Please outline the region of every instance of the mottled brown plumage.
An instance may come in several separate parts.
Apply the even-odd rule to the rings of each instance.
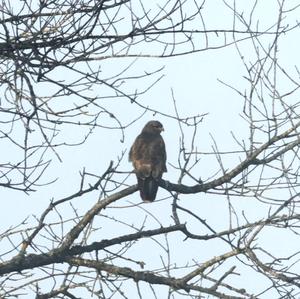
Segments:
[[[151,121],[146,124],[141,133],[137,137],[132,146],[129,153],[129,159],[133,164],[137,178],[141,198],[145,201],[151,202],[154,201],[157,193],[158,187],[157,179],[161,178],[163,173],[167,171],[166,164],[166,154],[164,141],[160,134],[164,130],[162,124],[157,121]]]

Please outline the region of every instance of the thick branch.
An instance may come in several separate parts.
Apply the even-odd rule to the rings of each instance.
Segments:
[[[68,260],[68,263],[74,266],[82,266],[95,269],[98,271],[104,271],[114,275],[119,276],[130,278],[137,282],[140,281],[144,281],[150,284],[154,284],[165,285],[173,288],[174,289],[180,289],[184,290],[188,292],[192,290],[216,296],[216,297],[226,299],[241,299],[246,297],[230,296],[212,289],[194,285],[190,284],[187,284],[184,280],[172,277],[164,277],[153,273],[149,271],[133,271],[132,269],[125,267],[120,267],[113,265],[97,261],[78,258],[72,258]]]
[[[79,254],[90,252],[95,250],[101,250],[110,246],[144,238],[167,233],[178,231],[185,232],[185,224],[166,227],[162,227],[158,229],[143,231],[114,238],[110,239],[105,239],[99,242],[95,242],[89,245],[85,246],[75,246],[70,249],[63,250],[62,248],[51,250],[50,252],[43,254],[31,254],[23,257],[19,255],[11,260],[0,264],[0,275],[10,273],[15,271],[20,272],[26,269],[30,269],[55,263],[63,263],[68,259]]]
[[[74,241],[79,235],[83,230],[85,227],[93,218],[96,215],[104,208],[111,203],[120,199],[137,191],[137,185],[134,185],[112,195],[96,203],[85,215],[78,223],[77,225],[72,228],[66,236],[63,242],[62,241],[61,249],[59,250],[63,250],[71,246]]]
[[[277,142],[286,138],[300,126],[300,121],[297,124],[283,133],[275,136],[271,138],[265,143],[250,154],[249,154],[247,158],[230,171],[224,175],[210,182],[206,183],[200,183],[193,186],[189,186],[181,184],[174,184],[168,181],[161,179],[158,182],[159,186],[169,191],[172,191],[184,194],[193,194],[206,191],[217,187],[225,183],[229,182],[235,177],[241,173],[251,165],[257,165],[262,164],[262,160],[257,159],[258,156],[272,145]],[[299,145],[300,141],[297,139],[296,141],[287,146],[279,152],[281,154],[290,150]],[[268,162],[275,160],[279,156],[275,153],[271,158],[268,158]]]

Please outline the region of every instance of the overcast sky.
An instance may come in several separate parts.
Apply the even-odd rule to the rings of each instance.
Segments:
[[[215,156],[204,154],[212,151],[213,137],[220,151],[240,150],[232,135],[248,143],[249,131],[247,122],[242,119],[243,98],[232,89],[224,85],[220,81],[232,86],[241,91],[249,92],[249,83],[246,77],[247,73],[236,48],[233,44],[224,48],[198,52],[193,54],[163,59],[157,58],[138,58],[130,69],[129,74],[158,69],[163,66],[163,70],[150,81],[164,74],[163,78],[146,93],[139,97],[139,101],[163,113],[175,115],[172,94],[173,93],[180,116],[205,115],[197,133],[196,144],[198,152],[203,152],[197,174],[203,181],[207,180],[218,171],[218,164]],[[39,216],[53,198],[57,200],[78,190],[80,179],[79,172],[84,168],[89,172],[101,175],[107,168],[111,160],[116,162],[124,150],[126,153],[119,170],[130,171],[132,167],[127,158],[129,148],[145,123],[153,118],[162,122],[165,128],[163,135],[166,144],[168,160],[168,173],[163,177],[173,182],[178,179],[178,173],[172,166],[176,166],[180,139],[180,130],[176,121],[162,115],[147,112],[143,117],[125,130],[125,137],[123,141],[121,132],[117,130],[96,129],[84,145],[77,147],[64,147],[59,150],[62,163],[51,154],[52,163],[42,180],[44,183],[57,179],[53,184],[39,188],[36,192],[26,195],[22,193],[2,188],[1,197],[5,208],[0,209],[0,228],[4,230],[22,221],[29,215]],[[227,229],[229,224],[228,201],[220,196],[200,194],[193,196],[181,196],[181,203],[212,223],[215,229]],[[232,12],[222,1],[214,0],[205,2],[205,8],[202,12],[206,29],[231,29],[233,22]],[[282,38],[278,54],[279,63],[295,77],[299,78],[295,65],[299,64],[299,29]],[[263,31],[275,24],[278,17],[277,1],[260,1],[253,15],[253,27]],[[174,259],[190,250],[189,254],[201,261],[222,253],[228,248],[218,246],[218,240],[202,248],[191,247],[189,241],[185,242],[179,239],[180,248],[174,251]],[[249,222],[267,216],[268,206],[246,199],[236,198],[232,204],[240,214],[243,210]],[[141,207],[154,215],[164,224],[171,224],[171,200],[158,201]],[[125,101],[107,104],[124,124],[129,123],[131,119],[141,114],[141,110]],[[142,223],[146,212],[136,207],[126,209],[108,209],[106,213],[128,222]],[[102,63],[103,75],[108,76],[119,71],[121,65],[128,65],[133,59],[108,59]],[[246,63],[256,60],[255,49],[251,40],[246,40],[238,44]],[[97,199],[94,195],[73,201],[80,214],[84,213]],[[62,132],[60,139],[74,140],[79,136],[83,136],[86,132],[69,128]],[[115,204],[115,206],[125,206],[140,202],[139,194],[135,193]],[[249,10],[254,1],[242,1],[236,1],[239,12],[244,11],[245,18],[249,17]],[[225,165],[228,169],[236,165],[243,154],[225,157]],[[211,33],[209,40],[211,46],[221,45],[225,40]],[[283,22],[293,26],[299,12],[298,8]],[[281,88],[283,94],[292,88],[292,83],[282,77]],[[288,242],[277,243],[275,251],[279,253],[288,251]],[[185,143],[190,146],[192,131],[185,127]],[[144,86],[150,82],[135,82],[130,83],[127,88]],[[271,39],[262,37],[261,41],[267,49]],[[158,225],[149,214],[148,227]],[[158,199],[168,196],[167,191],[159,190]],[[190,222],[188,226],[195,232],[202,229]],[[265,242],[270,242],[274,236],[271,231],[265,237]],[[288,0],[286,6],[290,9],[297,1]],[[160,259],[155,257],[149,262],[160,264]],[[256,281],[258,290],[262,286],[264,280]],[[136,179],[132,176],[126,183],[134,184]],[[96,87],[91,92],[98,94],[103,92]],[[99,225],[104,225],[105,221],[102,217]],[[115,226],[108,221],[112,231]],[[1,149],[8,158],[10,153],[5,154],[6,149]],[[241,24],[237,28],[246,29]],[[298,240],[290,238],[292,243]],[[135,254],[139,255],[138,246]],[[119,234],[122,228],[117,227]],[[185,183],[192,183],[188,179]]]

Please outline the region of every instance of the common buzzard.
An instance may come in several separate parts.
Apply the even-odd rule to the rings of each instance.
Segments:
[[[145,126],[134,142],[129,153],[129,159],[133,164],[137,178],[140,195],[143,201],[151,202],[154,201],[157,193],[158,187],[157,179],[161,178],[163,173],[167,171],[166,164],[166,154],[164,141],[160,134],[164,129],[162,124],[158,121],[150,121]]]

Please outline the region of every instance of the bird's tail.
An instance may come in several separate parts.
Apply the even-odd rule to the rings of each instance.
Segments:
[[[140,191],[140,195],[143,201],[148,202],[153,202],[155,199],[157,192],[158,188],[158,184],[156,180],[151,177],[141,178],[137,177],[138,182],[138,186]]]

